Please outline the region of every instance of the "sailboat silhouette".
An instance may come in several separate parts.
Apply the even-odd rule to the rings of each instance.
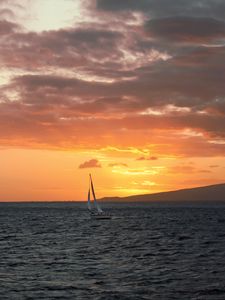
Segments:
[[[102,209],[97,201],[95,193],[94,188],[93,182],[91,174],[89,174],[89,182],[88,197],[87,206],[91,217],[97,219],[111,219],[111,216],[105,213]],[[91,199],[91,193],[93,197],[93,204],[92,206]]]

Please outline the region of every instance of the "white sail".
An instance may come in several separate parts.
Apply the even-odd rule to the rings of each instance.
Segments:
[[[91,189],[94,200],[94,204],[96,209],[98,213],[103,213],[103,211],[99,205],[96,199],[94,188],[92,180],[91,173],[90,175]]]

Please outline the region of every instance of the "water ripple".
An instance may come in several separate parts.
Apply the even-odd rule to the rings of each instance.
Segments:
[[[1,299],[30,299],[34,300],[47,299],[83,299],[106,300],[117,299],[121,300],[144,299],[196,299],[213,300],[225,299],[224,278],[225,254],[225,236],[224,231],[225,205],[192,206],[170,205],[142,205],[133,207],[128,204],[108,204],[115,218],[106,221],[90,220],[83,204],[67,203],[62,204],[50,203],[34,204],[0,204],[0,248],[1,252],[0,265],[0,289]]]

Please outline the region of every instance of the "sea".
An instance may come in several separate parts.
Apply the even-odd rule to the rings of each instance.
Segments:
[[[203,203],[102,203],[103,209],[113,215],[111,220],[100,220],[90,219],[85,203],[66,202],[60,203],[31,203],[0,203],[0,299],[4,300],[77,299],[107,300],[172,299],[191,299],[214,300],[225,299],[225,203]]]

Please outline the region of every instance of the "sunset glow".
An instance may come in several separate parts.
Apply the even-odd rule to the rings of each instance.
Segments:
[[[225,182],[225,64],[225,26],[223,13],[225,4],[211,1],[200,1],[199,7],[195,1],[181,1],[183,5],[177,5],[176,1],[168,3],[162,0],[155,1],[67,0],[2,0],[0,4],[0,58],[1,66],[0,89],[0,201],[41,201],[86,200],[89,172],[93,174],[97,197],[143,194],[201,186]]]

